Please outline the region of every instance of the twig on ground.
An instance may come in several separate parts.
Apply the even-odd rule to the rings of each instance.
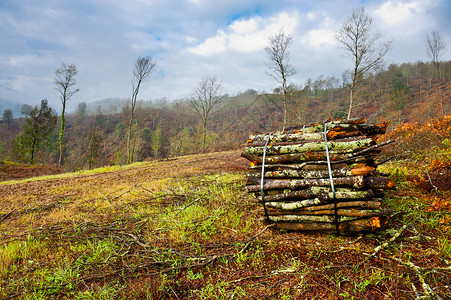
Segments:
[[[442,298],[438,296],[428,284],[427,284],[423,275],[421,272],[422,268],[416,265],[409,261],[408,262],[404,262],[404,261],[398,258],[394,257],[390,258],[404,265],[409,267],[414,271],[422,285],[425,295],[427,299],[436,299],[441,300]]]
[[[273,224],[266,225],[264,229],[255,235],[248,239],[247,243],[245,245],[239,252],[240,253],[244,252],[249,246],[252,241],[256,238],[263,234],[267,229],[275,226],[277,224],[273,223]]]
[[[385,248],[391,243],[397,239],[407,227],[407,225],[404,225],[401,229],[396,232],[391,239],[385,242],[381,245],[375,248],[373,253],[370,255],[365,253],[363,254],[368,256],[366,260],[368,260],[368,259],[376,256],[381,250]]]
[[[178,208],[171,211],[174,211],[179,210],[179,212],[175,215],[177,216],[187,208],[191,206],[195,203],[200,201],[202,199],[198,198],[196,199],[195,200],[191,202],[187,205],[182,208]]]

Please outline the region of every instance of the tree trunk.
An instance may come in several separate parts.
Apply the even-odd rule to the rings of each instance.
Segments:
[[[59,137],[59,150],[60,150],[58,162],[58,170],[61,170],[62,161],[63,149],[63,139],[65,127],[65,94],[62,102],[62,106],[61,123],[61,127]]]
[[[350,90],[350,99],[348,112],[347,117],[348,121],[351,117],[353,106],[353,100],[355,84],[353,81],[353,83]]]

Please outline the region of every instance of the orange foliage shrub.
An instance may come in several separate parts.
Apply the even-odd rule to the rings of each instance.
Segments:
[[[406,123],[396,128],[385,135],[384,139],[392,139],[396,141],[394,145],[384,149],[385,156],[395,156],[399,159],[403,159],[413,162],[423,162],[432,163],[434,160],[451,162],[451,115],[447,115],[441,119],[436,119],[430,120],[422,124],[416,123],[412,124]]]

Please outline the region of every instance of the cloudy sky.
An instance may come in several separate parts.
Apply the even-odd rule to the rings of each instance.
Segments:
[[[64,62],[78,66],[77,86],[81,90],[71,99],[72,107],[83,100],[87,102],[113,97],[128,97],[131,93],[132,67],[137,57],[152,56],[157,64],[157,70],[143,85],[138,98],[147,100],[165,97],[172,99],[189,97],[200,80],[208,76],[214,76],[223,81],[224,90],[232,95],[250,88],[260,91],[270,91],[276,87],[275,81],[265,74],[265,53],[263,49],[269,37],[282,28],[295,38],[290,53],[291,61],[298,73],[291,80],[301,85],[309,78],[313,79],[322,74],[340,76],[353,63],[336,44],[334,35],[354,8],[364,5],[373,19],[373,28],[385,38],[393,40],[393,48],[386,57],[389,63],[413,62],[427,59],[425,48],[426,33],[438,28],[448,45],[444,58],[451,59],[451,1],[447,0],[361,0],[182,0],[0,0],[0,99],[23,103],[38,104],[44,97],[57,106],[59,99],[53,84],[55,70]]]

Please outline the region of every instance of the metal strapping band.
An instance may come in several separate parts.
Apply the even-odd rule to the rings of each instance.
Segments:
[[[266,207],[264,200],[264,178],[265,160],[267,146],[271,136],[271,134],[269,134],[266,141],[264,148],[263,155],[262,163],[261,180],[261,202],[262,200],[265,216],[268,220],[268,215]]]
[[[327,160],[331,189],[333,194],[334,208],[334,218],[336,233],[339,234],[338,214],[337,213],[337,204],[335,190],[333,181],[332,170],[330,161],[330,157],[328,148],[327,135],[327,123],[328,125],[327,121],[324,125],[324,131],[325,145]]]

